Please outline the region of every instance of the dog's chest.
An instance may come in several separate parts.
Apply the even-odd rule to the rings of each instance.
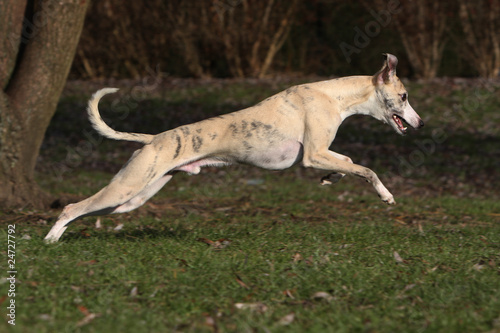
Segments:
[[[256,148],[244,149],[240,152],[241,154],[238,159],[240,163],[250,164],[259,167],[272,170],[278,170],[285,169],[301,161],[303,156],[303,147],[301,143],[295,140],[288,140],[262,149]]]

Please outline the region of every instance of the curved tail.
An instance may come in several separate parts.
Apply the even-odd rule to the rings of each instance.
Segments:
[[[119,89],[115,88],[104,88],[95,92],[89,101],[87,111],[88,111],[89,119],[92,125],[97,132],[106,137],[111,139],[118,140],[132,141],[147,144],[151,143],[154,137],[154,135],[138,133],[120,132],[113,129],[106,124],[101,117],[99,113],[98,106],[99,101],[104,95],[116,92]]]

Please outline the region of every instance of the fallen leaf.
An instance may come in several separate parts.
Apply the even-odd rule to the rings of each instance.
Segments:
[[[293,257],[293,262],[296,263],[303,260],[303,259],[302,255],[298,252],[294,254]]]
[[[214,242],[209,239],[205,238],[198,238],[197,241],[205,243],[209,245],[212,245]]]
[[[84,306],[83,305],[79,305],[78,308],[78,309],[83,315],[88,316],[86,315],[90,314],[89,310]]]
[[[129,297],[136,297],[138,294],[138,290],[137,286],[134,286],[130,292]]]
[[[356,309],[361,310],[365,310],[374,308],[374,305],[370,304],[366,305],[362,305],[357,307]]]
[[[439,267],[439,265],[438,265],[430,269],[428,269],[429,274],[430,273],[436,271]]]
[[[78,327],[80,327],[89,324],[91,321],[100,316],[100,314],[89,313],[88,315],[87,315],[75,325]]]
[[[407,297],[403,295],[410,290],[416,287],[416,284],[409,284],[405,286],[405,288],[401,291],[400,291],[397,297],[399,299],[403,299]]]
[[[246,289],[250,289],[250,287],[243,282],[239,277],[240,276],[236,275],[236,280],[239,285]]]
[[[84,238],[89,238],[90,236],[90,234],[86,232],[87,229],[86,228],[80,231],[81,236],[86,237]]]
[[[480,264],[474,264],[472,268],[477,271],[482,271],[480,270],[484,269],[484,265]]]
[[[260,302],[255,302],[257,303],[236,303],[234,304],[235,308],[245,310],[250,310],[255,311],[264,312],[268,310],[268,307],[264,304]]]
[[[213,241],[209,239],[205,238],[198,238],[197,241],[205,243],[208,245],[209,245],[216,249],[222,249],[228,246],[232,243],[232,241],[228,239],[220,239],[216,241]]]
[[[281,318],[278,322],[279,325],[284,326],[289,325],[293,322],[295,318],[295,314],[293,313],[291,313]]]
[[[398,264],[404,263],[404,261],[398,253],[399,252],[394,251],[393,255],[394,257],[394,258]]]
[[[328,301],[330,301],[334,299],[334,297],[330,294],[326,292],[317,292],[311,296],[313,297],[311,298],[316,299],[324,299]]]
[[[228,211],[233,209],[233,207],[218,207],[220,208],[215,208],[215,211],[222,212]]]
[[[76,266],[80,266],[91,265],[95,264],[98,262],[95,260],[91,260],[89,261],[82,261],[76,264]]]
[[[293,299],[295,299],[295,297],[293,295],[294,290],[295,292],[295,288],[293,291],[288,289],[286,290],[284,290],[283,293],[284,295]]]
[[[71,285],[70,287],[73,291],[78,292],[82,291],[81,290],[81,289],[80,287]]]
[[[221,239],[214,242],[213,242],[212,246],[217,249],[222,249],[228,246],[232,243],[232,241],[228,239]]]
[[[405,292],[414,288],[415,286],[416,288],[416,284],[408,284],[410,285],[406,285],[403,291],[404,292]]]
[[[213,317],[209,315],[205,315],[205,320],[204,325],[208,326],[215,329],[216,327],[216,323]]]
[[[424,234],[424,231],[421,221],[417,221],[417,223],[418,229],[421,234]]]
[[[39,317],[38,318],[42,320],[47,321],[52,320],[52,316],[51,316],[48,314],[41,314],[37,316]]]

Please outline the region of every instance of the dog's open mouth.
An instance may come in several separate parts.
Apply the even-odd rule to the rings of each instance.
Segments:
[[[392,117],[397,126],[397,127],[402,134],[406,134],[408,128],[404,126],[403,122],[404,120],[403,118],[395,114],[394,113]]]

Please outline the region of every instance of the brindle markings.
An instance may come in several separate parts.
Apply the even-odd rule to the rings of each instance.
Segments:
[[[157,172],[155,172],[158,158],[158,156],[160,155],[156,154],[154,160],[150,165],[147,170],[146,173],[146,178],[148,181],[152,179],[156,176]]]
[[[246,122],[248,121],[242,120],[241,125],[242,123],[242,130],[243,132],[246,131],[248,123]]]
[[[285,91],[285,92],[287,96],[293,93],[296,93],[298,89],[298,87],[296,86],[292,87],[291,87],[286,90]]]
[[[298,108],[294,103],[289,100],[287,99],[289,98],[284,97],[283,99],[285,103],[286,104],[292,108],[293,109],[298,111],[299,110],[299,106]]]
[[[185,138],[186,137],[190,135],[190,129],[188,127],[184,126],[185,127],[181,127],[180,129],[182,132]]]
[[[272,125],[266,124],[260,121],[253,120],[251,123],[251,127],[253,131],[257,130],[261,128],[265,128],[263,129],[267,131],[265,132],[268,132],[273,128]]]
[[[263,104],[267,102],[275,99],[278,98],[278,95],[274,95],[274,96],[269,97],[255,105],[255,107],[261,106]]]
[[[302,101],[303,105],[306,105],[307,104],[315,101],[315,98],[312,96],[306,96]]]
[[[193,136],[192,139],[192,145],[194,152],[199,152],[199,150],[203,143],[203,139],[199,136]]]
[[[241,125],[241,129],[243,134],[245,134],[245,138],[249,138],[252,137],[251,129],[250,131],[248,128],[248,122],[246,120],[242,120]]]
[[[242,143],[244,148],[245,148],[246,151],[251,151],[253,148],[254,147],[247,142],[248,141],[243,141]]]
[[[381,96],[384,104],[387,108],[393,112],[397,113],[401,111],[395,106],[394,99],[389,98],[382,90],[376,90],[376,94],[379,96]]]
[[[219,119],[224,119],[224,115],[220,115],[216,116],[206,119],[208,121],[213,121]]]
[[[161,141],[160,139],[156,139],[152,141],[152,143],[155,149],[159,152],[160,152],[163,150],[164,146],[163,142],[165,141],[163,140],[166,135],[165,133],[161,133],[157,135],[157,138],[161,138]]]
[[[182,145],[180,136],[177,133],[176,136],[177,146],[175,152],[175,153],[173,157],[174,159],[178,157],[179,156]]]
[[[239,133],[236,123],[232,122],[234,123],[231,123],[228,127],[231,131],[234,137],[235,136]]]

